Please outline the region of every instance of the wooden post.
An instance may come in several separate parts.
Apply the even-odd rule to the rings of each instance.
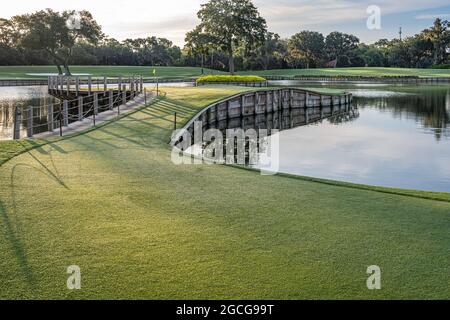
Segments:
[[[275,108],[275,103],[276,91],[272,91],[272,112],[276,111]]]
[[[61,77],[59,74],[56,79],[56,83],[57,91],[60,92],[61,90],[60,84],[61,78]]]
[[[305,118],[306,124],[309,124],[309,109],[307,108],[305,108]]]
[[[16,140],[20,139],[21,128],[22,116],[21,108],[16,106],[14,114],[14,118],[13,139]]]
[[[118,90],[121,91],[122,89],[122,77],[119,77],[118,80]]]
[[[289,89],[289,109],[292,109],[293,107],[293,90],[291,89]]]
[[[66,92],[68,96],[70,94],[71,82],[70,77],[67,77],[66,80],[66,84],[67,88],[66,86]]]
[[[174,116],[174,130],[178,129],[177,128],[177,114],[175,111]],[[216,111],[217,113],[217,110]]]
[[[98,93],[94,93],[94,115],[97,115],[98,113],[98,106],[99,108],[98,99]]]
[[[109,109],[112,110],[113,110],[114,105],[113,94],[113,90],[111,90],[113,89],[109,90]]]
[[[283,89],[280,89],[279,92],[279,97],[278,102],[279,106],[279,110],[282,110],[283,108]]]
[[[92,89],[92,78],[90,75],[88,78],[88,94],[91,95]]]
[[[61,138],[63,134],[62,125],[63,127],[63,112],[61,107],[61,103],[60,105],[59,112],[59,128]]]
[[[65,100],[63,102],[63,126],[68,126],[68,102],[69,101]]]
[[[144,88],[144,101],[145,107],[147,104],[147,95],[146,88]]]
[[[47,117],[48,131],[53,132],[54,128],[54,113],[53,104],[50,104],[49,106],[48,104]]]
[[[106,93],[108,86],[108,81],[106,76],[104,76],[104,90]]]
[[[27,109],[27,134],[28,138],[34,137],[33,136],[33,108],[32,106],[28,106]]]
[[[244,117],[244,113],[245,99],[245,95],[244,93],[241,97],[241,117]]]
[[[257,108],[259,104],[259,97],[258,92],[255,92],[254,99],[254,114],[257,114]]]
[[[83,96],[79,96],[78,99],[78,119],[79,121],[83,121],[83,112],[84,114],[83,105]]]
[[[144,86],[143,81],[143,76],[140,76],[140,92],[141,94],[144,90],[143,91]]]
[[[80,80],[78,76],[77,76],[75,81],[76,91],[76,96],[80,95],[79,94],[80,84]]]

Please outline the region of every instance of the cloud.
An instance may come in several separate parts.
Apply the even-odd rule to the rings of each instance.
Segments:
[[[185,33],[195,27],[198,23],[197,16],[187,15],[185,16],[173,17],[166,20],[152,22],[144,21],[131,21],[133,22],[122,21],[103,25],[103,28],[106,34],[112,34],[116,38],[120,39],[153,36],[164,37],[173,41],[178,45],[184,42]]]
[[[435,14],[424,14],[415,16],[415,19],[422,20],[433,20],[437,18],[450,18],[450,13],[437,13]]]
[[[3,3],[0,16],[7,18],[16,14],[31,12],[45,8],[51,8],[55,10],[84,9],[91,11],[99,23],[104,27],[104,31],[112,37],[120,39],[132,37],[142,37],[151,35],[168,38],[179,45],[183,45],[185,33],[191,29],[198,23],[196,15],[201,3],[207,2],[207,0],[136,0],[131,4],[132,14],[125,13],[122,0],[42,0],[38,1],[22,0],[14,0],[16,1]],[[318,30],[323,32],[340,27],[345,24],[350,25],[352,32],[362,34],[366,31],[365,22],[368,16],[366,10],[369,5],[379,5],[383,15],[411,12],[417,15],[416,19],[425,20],[434,15],[420,15],[422,10],[431,10],[449,6],[448,0],[348,0],[253,0],[263,16],[267,20],[269,29],[283,36],[288,36],[302,29]],[[385,36],[388,30],[384,30]]]
[[[380,0],[375,3],[371,0],[286,0],[278,1],[260,0],[256,0],[262,14],[268,21],[269,25],[275,28],[289,29],[295,26],[304,26],[327,25],[358,20],[363,21],[368,17],[366,11],[369,6],[374,4],[380,7],[382,15],[424,10],[442,7],[448,5],[448,1],[436,0],[422,1],[424,0],[409,0],[406,6],[406,1]]]

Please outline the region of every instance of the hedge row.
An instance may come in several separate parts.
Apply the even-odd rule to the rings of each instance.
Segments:
[[[239,83],[250,82],[262,82],[266,81],[266,79],[258,76],[241,76],[221,75],[211,75],[207,76],[201,77],[197,79],[197,83],[208,82],[222,82],[220,83],[229,82],[235,82]]]

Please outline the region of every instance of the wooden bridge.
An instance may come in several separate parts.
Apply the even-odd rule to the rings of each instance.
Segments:
[[[48,78],[48,93],[58,99],[58,102],[50,104],[44,108],[40,106],[17,107],[14,114],[14,126],[13,139],[19,139],[25,136],[31,138],[37,134],[48,133],[54,133],[57,128],[60,135],[75,123],[85,122],[95,126],[100,118],[104,120],[103,113],[108,112],[108,115],[113,114],[120,114],[121,110],[127,106],[127,103],[143,96],[143,103],[147,104],[147,93],[143,85],[143,77],[127,77],[92,79],[92,77],[76,77],[54,76]]]

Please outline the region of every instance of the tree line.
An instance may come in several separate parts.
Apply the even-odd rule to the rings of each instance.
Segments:
[[[237,70],[260,70],[289,68],[342,67],[405,67],[424,68],[433,65],[443,65],[449,62],[450,34],[450,22],[437,18],[431,27],[411,37],[391,40],[382,39],[370,45],[362,43],[356,36],[336,31],[326,35],[313,31],[301,31],[288,38],[282,38],[277,34],[268,31],[265,19],[261,16],[251,0],[211,0],[201,6],[198,16],[201,23],[186,35],[184,48],[180,48],[167,39],[151,36],[146,38],[128,39],[121,41],[106,36],[89,11],[71,11],[58,12],[48,9],[29,14],[15,16],[10,19],[0,19],[0,65],[56,65],[60,73],[70,74],[70,65],[190,66],[197,66],[233,72]]]

